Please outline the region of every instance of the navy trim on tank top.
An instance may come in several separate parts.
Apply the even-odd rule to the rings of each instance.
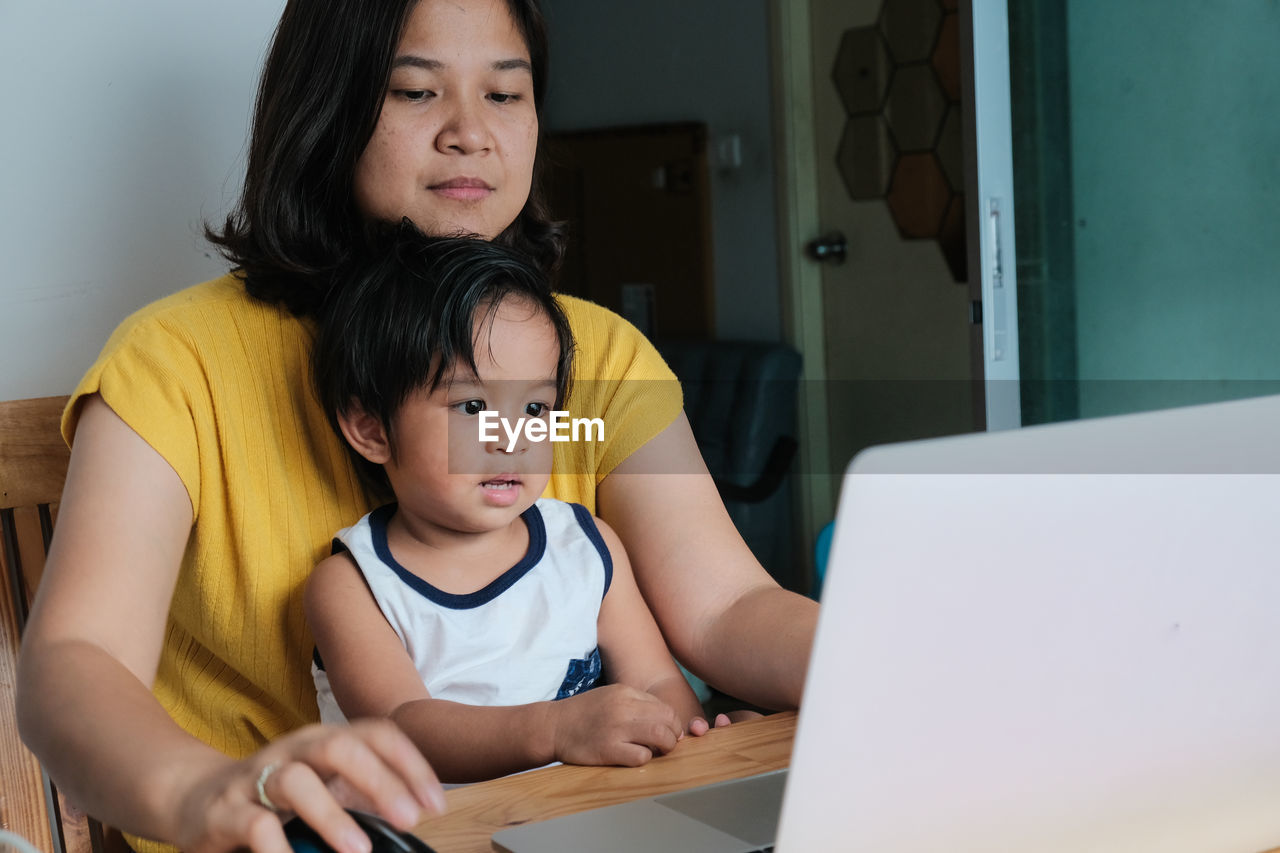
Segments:
[[[603,597],[607,594],[611,584],[613,568],[611,554],[602,537],[592,515],[585,506],[575,503],[570,503],[580,527],[598,551],[603,563],[605,575]]]
[[[542,560],[546,546],[546,530],[542,516],[536,505],[532,505],[520,516],[528,529],[529,543],[526,553],[517,563],[480,590],[465,594],[454,594],[443,591],[404,568],[391,554],[387,539],[387,525],[398,505],[392,503],[379,508],[370,514],[369,526],[376,555],[410,587],[431,601],[443,607],[460,610],[474,608],[490,602],[511,587]]]

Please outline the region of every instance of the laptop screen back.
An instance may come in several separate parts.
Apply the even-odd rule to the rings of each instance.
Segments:
[[[1280,477],[1280,397],[875,448],[856,459],[844,480],[818,632],[782,816],[778,850],[981,851],[1257,851],[1280,845]]]

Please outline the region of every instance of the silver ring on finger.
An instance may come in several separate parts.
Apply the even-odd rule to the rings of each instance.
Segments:
[[[272,762],[264,767],[257,778],[256,785],[256,789],[258,801],[263,807],[275,813],[279,813],[281,810],[271,799],[266,792],[265,786],[268,779],[281,765],[277,762]]]

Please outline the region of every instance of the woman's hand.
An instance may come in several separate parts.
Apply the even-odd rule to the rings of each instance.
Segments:
[[[720,728],[736,723],[759,719],[762,719],[764,715],[756,711],[745,709],[741,709],[723,713],[716,714],[713,727]]]
[[[225,766],[195,786],[181,802],[179,848],[194,853],[216,853],[242,848],[265,853],[290,853],[281,823],[296,813],[340,853],[369,853],[370,841],[343,808],[356,807],[379,814],[404,831],[413,827],[425,813],[441,813],[445,807],[443,790],[425,759],[395,724],[384,720],[361,720],[349,726],[309,726],[282,737],[249,758]],[[259,798],[259,779],[265,796],[276,811],[271,810]]]
[[[751,710],[742,709],[724,713],[717,714],[710,725],[704,718],[695,718],[689,728],[690,733],[696,736],[701,736],[712,728],[721,728],[726,727],[734,723],[763,718],[763,714]]]

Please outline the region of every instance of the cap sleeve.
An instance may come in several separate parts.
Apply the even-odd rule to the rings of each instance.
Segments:
[[[130,317],[113,333],[95,363],[88,370],[72,394],[62,420],[62,434],[69,445],[73,443],[83,399],[97,393],[121,419],[169,463],[184,484],[194,511],[198,513],[201,481],[200,446],[210,441],[214,422],[204,367],[191,341],[181,328],[166,322],[164,313],[151,306]]]
[[[594,483],[598,483],[633,453],[672,423],[682,409],[683,401],[680,383],[650,341],[625,319],[598,305],[577,298],[561,296],[559,300],[574,332],[576,347],[574,377],[569,403],[570,414],[574,417],[600,417],[604,423],[604,438],[592,453]]]

